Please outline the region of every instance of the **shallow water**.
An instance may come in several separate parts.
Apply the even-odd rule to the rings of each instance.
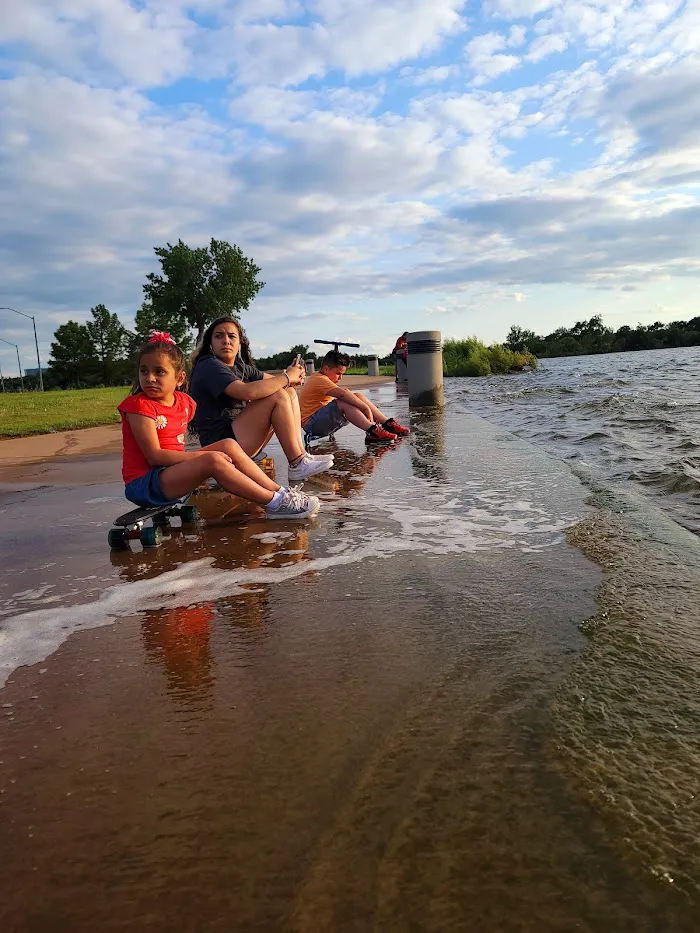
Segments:
[[[450,398],[467,410],[475,412],[575,464],[584,464],[609,482],[628,485],[640,491],[682,525],[700,534],[700,407],[698,393],[700,382],[700,348],[692,348],[634,352],[544,360],[533,374],[462,380],[448,380]]]
[[[110,554],[105,547],[106,529],[123,504],[116,487],[25,492],[0,499],[5,574],[0,592],[0,663],[7,682],[0,692],[0,851],[12,853],[0,874],[0,929],[9,933],[108,931],[459,931],[691,931],[697,929],[700,858],[694,847],[694,823],[684,819],[698,759],[692,724],[700,714],[690,686],[697,675],[693,636],[698,574],[685,538],[671,554],[652,516],[649,536],[597,525],[585,490],[565,465],[451,405],[442,413],[411,415],[414,436],[391,451],[365,452],[358,434],[339,435],[335,471],[308,485],[325,499],[319,521],[300,525],[267,521],[220,494],[207,494],[201,504],[209,520],[198,529],[175,529],[161,550]],[[621,572],[594,603],[602,572],[564,537],[590,527],[592,559],[627,546]],[[630,575],[636,565],[659,567],[645,598],[645,572]],[[615,599],[621,604],[614,633],[606,628]],[[623,742],[635,714],[637,744]],[[625,793],[605,794],[614,781]]]

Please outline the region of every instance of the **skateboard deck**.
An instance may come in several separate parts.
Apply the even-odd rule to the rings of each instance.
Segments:
[[[136,508],[119,516],[113,523],[113,527],[108,531],[108,542],[111,549],[129,549],[130,541],[138,539],[144,547],[158,547],[161,543],[163,535],[163,528],[169,526],[169,517],[178,515],[183,525],[197,521],[200,513],[195,505],[180,505],[176,503],[171,505]],[[153,522],[149,525],[144,525],[149,519]]]

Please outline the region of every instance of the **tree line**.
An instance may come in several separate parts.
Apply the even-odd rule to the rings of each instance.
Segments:
[[[604,325],[600,315],[595,315],[588,320],[578,322],[571,328],[562,327],[543,337],[530,330],[515,325],[511,327],[506,340],[506,346],[514,351],[528,351],[541,358],[685,347],[700,345],[700,316],[687,321],[677,321],[666,324],[659,322],[648,325],[638,324],[635,328],[625,325],[615,330]]]
[[[44,375],[45,388],[77,388],[126,384],[133,378],[134,356],[138,347],[149,338],[152,330],[167,331],[184,350],[188,351],[213,319],[225,315],[238,315],[247,308],[265,283],[259,279],[260,268],[236,246],[221,240],[212,239],[207,247],[191,248],[182,241],[154,249],[161,267],[161,272],[148,274],[143,288],[144,300],[136,314],[134,331],[127,329],[116,315],[101,303],[90,309],[91,318],[85,324],[70,320],[55,330],[48,367]],[[32,377],[24,382],[34,388]],[[13,385],[20,380],[5,380]]]

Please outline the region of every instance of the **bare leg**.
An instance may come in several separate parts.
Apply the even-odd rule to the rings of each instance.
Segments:
[[[202,449],[207,450],[218,450],[222,451],[232,458],[233,464],[239,471],[252,479],[259,485],[275,493],[280,488],[246,453],[236,441],[231,439],[225,439]]]
[[[280,488],[245,453],[237,442],[231,439],[226,439],[204,448],[202,454],[166,468],[160,475],[160,481],[163,492],[168,498],[176,499],[188,494],[204,480],[212,477],[227,491],[261,505],[266,505]],[[216,451],[221,451],[231,457],[232,463],[216,455]]]
[[[357,391],[356,395],[367,404],[371,411],[376,423],[381,424],[388,420],[388,416],[383,413],[370,401],[363,395]]]
[[[340,399],[336,399],[338,407],[350,423],[366,431],[372,426],[372,422],[356,407]]]
[[[237,440],[246,453],[254,455],[269,439],[271,427],[277,436],[289,462],[294,463],[300,459],[304,453],[301,441],[300,430],[297,426],[291,400],[286,390],[280,390],[267,397],[249,402],[233,423],[233,429]]]

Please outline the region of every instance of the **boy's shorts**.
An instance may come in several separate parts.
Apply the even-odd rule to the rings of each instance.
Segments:
[[[162,491],[159,478],[160,474],[166,467],[153,467],[144,475],[126,484],[125,489],[125,495],[128,500],[140,507],[152,507],[173,505],[185,502],[189,495],[175,500],[167,499]]]
[[[309,438],[317,438],[324,437],[338,430],[348,423],[347,419],[340,409],[336,400],[334,400],[316,411],[306,422],[302,429]]]

